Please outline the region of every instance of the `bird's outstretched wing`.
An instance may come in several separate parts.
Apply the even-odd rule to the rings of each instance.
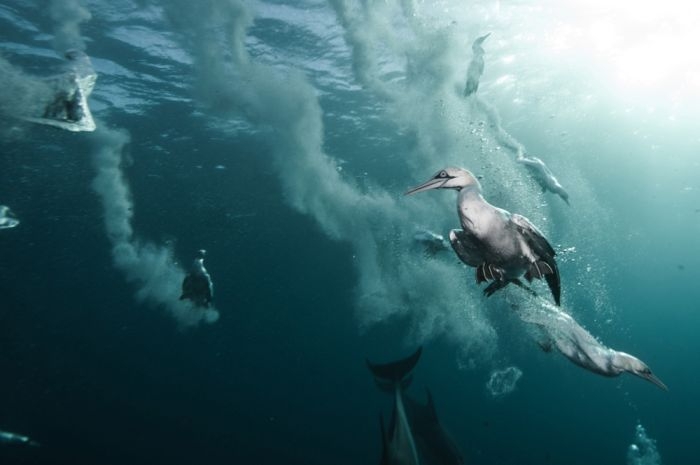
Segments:
[[[471,235],[462,230],[454,229],[449,232],[449,239],[453,249],[462,262],[472,267],[476,267],[483,263],[484,259],[477,245],[475,244]]]
[[[510,217],[512,222],[536,256],[537,260],[531,264],[525,276],[530,281],[536,278],[538,279],[545,278],[554,298],[556,304],[560,306],[560,277],[557,265],[554,257],[556,254],[554,250],[542,233],[526,218],[518,214],[514,214]]]

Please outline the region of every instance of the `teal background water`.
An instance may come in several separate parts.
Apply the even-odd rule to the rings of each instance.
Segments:
[[[0,429],[25,433],[43,444],[40,448],[0,447],[0,463],[128,463],[347,464],[378,463],[381,445],[377,413],[390,411],[390,398],[376,389],[364,359],[389,360],[425,345],[410,392],[419,399],[429,386],[441,418],[471,464],[621,464],[639,422],[656,442],[665,464],[693,463],[698,435],[698,287],[700,215],[697,94],[681,68],[650,56],[647,71],[666,65],[669,79],[637,88],[606,69],[608,56],[584,40],[561,50],[550,45],[578,35],[554,35],[582,18],[548,4],[419,2],[412,17],[394,3],[368,4],[369,17],[355,10],[339,22],[340,2],[245,2],[251,26],[237,26],[236,2],[205,2],[189,11],[186,2],[84,1],[93,18],[77,28],[99,77],[90,102],[100,130],[124,130],[131,136],[122,167],[133,203],[135,237],[170,247],[177,262],[188,264],[197,248],[206,248],[220,319],[183,329],[165,307],[136,299],[137,288],[113,262],[101,197],[93,189],[95,151],[106,140],[98,134],[77,134],[20,122],[5,114],[0,148],[0,204],[10,205],[22,224],[0,232]],[[481,173],[486,197],[499,206],[525,214],[544,229],[560,254],[564,307],[606,345],[641,357],[669,387],[668,393],[629,375],[609,379],[581,370],[556,353],[543,354],[509,308],[523,296],[513,289],[487,300],[451,253],[428,258],[410,241],[416,226],[444,233],[457,226],[452,193],[436,192],[406,200],[401,193],[450,163]],[[3,59],[30,74],[47,76],[63,65],[51,41],[58,21],[43,2],[11,0],[0,6],[0,47]],[[535,187],[503,143],[502,130],[547,163],[570,192],[572,207]],[[478,94],[482,107],[460,97],[472,40],[487,31],[486,68]],[[513,392],[494,398],[485,387],[491,371],[517,365],[524,372]],[[241,43],[248,58],[235,57]]]

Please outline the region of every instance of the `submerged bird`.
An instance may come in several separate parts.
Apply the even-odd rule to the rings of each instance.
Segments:
[[[39,443],[26,436],[11,432],[5,431],[0,430],[0,444],[6,444],[27,445],[35,447],[41,446]]]
[[[558,268],[554,258],[555,252],[543,234],[526,218],[491,205],[482,196],[480,183],[472,173],[464,169],[450,167],[440,171],[424,183],[408,190],[405,195],[412,194],[433,189],[452,189],[458,191],[457,207],[462,229],[450,231],[449,236],[452,247],[463,263],[476,268],[476,283],[494,281],[483,291],[488,297],[510,283],[529,289],[519,279],[523,274],[528,281],[545,278],[557,305],[560,305],[560,280]]]
[[[526,166],[535,180],[540,186],[543,192],[548,191],[552,192],[558,195],[569,205],[568,194],[551,171],[542,160],[536,157],[527,157],[521,156],[516,159],[517,162]]]
[[[198,307],[206,308],[211,305],[213,298],[213,284],[210,276],[204,266],[203,261],[206,254],[206,250],[199,250],[191,269],[184,279],[182,285],[182,293],[179,300],[187,299],[191,301]]]
[[[383,419],[380,415],[380,424],[382,436],[382,455],[380,465],[419,465],[418,450],[403,398],[403,392],[411,382],[410,374],[420,357],[423,348],[418,348],[411,356],[394,362],[383,364],[373,364],[367,360],[367,364],[379,387],[384,390],[393,393],[394,399],[394,405],[388,429],[385,428]]]
[[[547,340],[539,344],[547,352],[553,347],[572,362],[577,365],[597,374],[609,377],[615,377],[627,372],[647,380],[663,390],[667,390],[666,386],[659,378],[654,375],[649,367],[639,359],[629,354],[606,347],[573,319],[570,315],[544,302],[540,312],[520,315],[524,321],[536,324],[543,332]]]
[[[454,441],[439,421],[432,396],[429,390],[427,390],[427,401],[425,405],[413,400],[409,395],[405,396],[405,403],[421,460],[421,465],[463,465],[465,461],[463,455]]]
[[[47,78],[46,82],[53,92],[53,99],[45,105],[43,113],[39,116],[23,118],[28,121],[40,124],[44,124],[75,132],[86,131],[94,131],[96,126],[88,105],[87,99],[94,89],[97,75],[88,56],[82,51],[75,49],[70,49],[63,54],[68,63],[68,71],[60,75]]]
[[[6,229],[13,228],[19,225],[19,220],[15,218],[15,217],[10,208],[4,205],[0,205],[0,229]]]
[[[473,57],[468,67],[466,84],[465,86],[464,95],[468,96],[476,92],[478,89],[480,79],[484,71],[484,61],[483,56],[485,51],[481,45],[490,35],[490,33],[477,38],[472,45]]]

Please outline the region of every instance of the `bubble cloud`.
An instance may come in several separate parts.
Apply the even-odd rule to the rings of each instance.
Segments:
[[[637,424],[635,428],[635,433],[633,443],[628,447],[627,458],[627,465],[662,465],[661,457],[656,447],[656,441],[648,436],[645,429],[641,424]]]
[[[520,369],[514,366],[510,366],[500,370],[494,370],[490,375],[489,379],[486,384],[486,388],[493,397],[499,397],[510,393],[514,391],[518,381],[521,377],[523,373]]]
[[[388,192],[372,181],[361,188],[337,170],[337,162],[324,151],[324,132],[321,107],[315,90],[306,77],[296,70],[269,66],[255,61],[248,55],[244,41],[252,16],[239,1],[204,2],[194,15],[190,2],[172,2],[169,16],[191,46],[195,60],[197,81],[196,87],[200,102],[219,114],[245,118],[251,124],[272,134],[266,141],[271,145],[273,156],[271,163],[279,177],[286,199],[293,208],[314,218],[322,230],[332,239],[351,242],[358,279],[356,287],[357,312],[360,328],[366,328],[396,316],[411,321],[412,337],[421,341],[441,334],[458,344],[465,358],[489,358],[495,349],[495,332],[483,313],[478,301],[460,297],[465,293],[466,281],[459,267],[449,260],[425,260],[421,254],[410,253],[416,219],[430,214],[432,201],[406,201],[394,192]]]
[[[79,0],[52,0],[49,9],[50,15],[54,23],[54,39],[53,44],[56,51],[62,53],[69,49],[73,48],[81,50],[85,50],[85,43],[80,32],[80,25],[85,22],[91,19],[91,13],[83,6]]]
[[[122,170],[122,153],[129,140],[129,134],[122,130],[107,129],[101,128],[94,135],[94,153],[93,162],[96,172],[92,187],[101,199],[107,236],[112,244],[112,255],[115,266],[124,273],[128,281],[133,282],[137,286],[136,296],[138,300],[163,308],[183,327],[193,326],[201,322],[214,323],[218,318],[220,313],[214,308],[202,309],[196,308],[190,301],[179,300],[181,285],[186,273],[175,262],[172,252],[169,248],[138,240],[135,236],[132,225],[133,205],[130,191]]]

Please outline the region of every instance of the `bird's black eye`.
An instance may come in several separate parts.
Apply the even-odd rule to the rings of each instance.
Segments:
[[[444,178],[446,178],[448,175],[446,171],[444,170],[439,173],[439,177]]]

